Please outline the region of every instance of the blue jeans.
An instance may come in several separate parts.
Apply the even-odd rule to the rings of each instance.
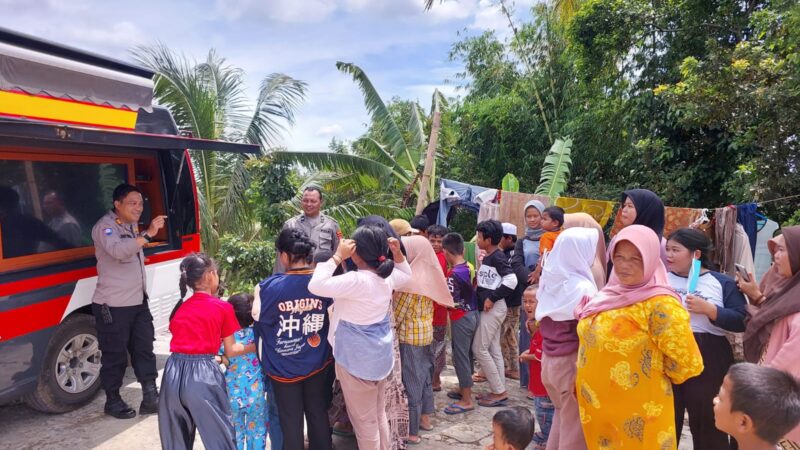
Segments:
[[[283,449],[283,437],[279,421],[278,408],[273,389],[271,380],[269,377],[265,377],[265,386],[264,386],[267,397],[267,413],[269,425],[268,433],[270,440],[271,448],[278,449]]]
[[[537,423],[538,421],[540,431],[535,432],[532,441],[534,444],[543,448],[547,445],[554,414],[554,405],[548,396],[534,398],[535,417]]]

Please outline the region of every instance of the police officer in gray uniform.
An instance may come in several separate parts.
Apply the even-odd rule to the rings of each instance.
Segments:
[[[158,412],[158,401],[156,360],[153,349],[154,335],[153,319],[147,302],[146,281],[143,248],[164,225],[165,216],[156,217],[145,232],[139,232],[137,224],[143,210],[143,196],[137,187],[121,183],[113,192],[113,208],[95,224],[92,230],[97,266],[98,278],[92,305],[98,335],[99,347],[102,353],[100,374],[101,384],[106,394],[105,413],[119,419],[136,417],[136,412],[123,401],[119,392],[127,366],[129,353],[137,380],[142,384],[143,397],[138,414],[152,414]]]
[[[304,189],[301,204],[303,213],[289,219],[283,224],[283,229],[294,228],[301,229],[309,236],[311,241],[316,244],[316,251],[325,250],[335,253],[342,235],[337,222],[332,218],[321,213],[321,209],[323,204],[323,197],[321,189],[316,186],[309,186]],[[276,261],[273,273],[282,273],[286,270],[280,263],[279,258]]]

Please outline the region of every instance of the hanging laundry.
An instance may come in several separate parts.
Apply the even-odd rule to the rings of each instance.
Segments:
[[[737,215],[737,222],[741,224],[747,234],[750,241],[751,256],[755,254],[755,249],[757,241],[757,203],[748,203],[746,204],[736,205]]]
[[[447,218],[449,211],[453,206],[460,205],[478,213],[480,206],[474,202],[475,197],[488,190],[489,188],[467,184],[452,180],[445,179],[441,179],[440,184],[440,205],[437,224],[447,226]]]
[[[772,257],[769,251],[767,242],[774,237],[774,233],[779,229],[778,223],[767,218],[765,222],[761,227],[757,234],[757,240],[754,259],[755,267],[755,275],[757,280],[761,280],[762,277],[771,266],[772,262]]]
[[[611,216],[617,202],[578,198],[560,197],[555,200],[555,205],[564,209],[566,213],[574,213],[583,212],[589,214],[599,223],[601,227],[605,227]]]
[[[492,202],[480,203],[480,208],[478,214],[477,222],[479,223],[483,221],[493,219],[498,221],[500,204]]]
[[[665,207],[665,220],[664,237],[668,237],[675,231],[681,228],[688,227],[695,223],[702,215],[702,209],[670,207]]]
[[[522,212],[526,203],[531,200],[539,200],[546,206],[550,206],[550,200],[548,197],[534,194],[510,192],[503,192],[500,203],[499,216],[497,220],[514,224],[517,228],[518,232],[518,236],[522,236],[526,228]]]
[[[727,207],[715,209],[715,220],[716,224],[715,229],[715,262],[719,267],[721,272],[733,276],[735,264],[734,247],[737,219],[737,209],[733,206],[727,206]]]

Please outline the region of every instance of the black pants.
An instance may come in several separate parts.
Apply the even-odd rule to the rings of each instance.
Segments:
[[[153,349],[153,344],[155,337],[153,321],[147,302],[140,305],[127,307],[109,307],[113,321],[110,325],[104,323],[101,312],[101,305],[93,303],[91,308],[95,318],[99,347],[102,353],[100,375],[102,388],[106,391],[116,391],[120,389],[128,362],[129,353],[136,377],[139,382],[155,381],[157,377],[156,360]]]
[[[283,450],[304,450],[304,436],[303,419],[305,415],[309,445],[309,449],[320,450],[328,450],[332,449],[331,430],[326,407],[331,392],[329,372],[333,368],[330,366],[306,379],[291,383],[285,383],[272,380],[273,391],[278,405],[280,426],[283,436]]]
[[[164,450],[182,450],[194,448],[195,430],[199,430],[205,448],[217,450],[236,450],[236,439],[226,387],[225,378],[212,355],[190,355],[174,353],[167,360],[162,380],[158,416],[160,440]]]
[[[708,333],[693,333],[703,358],[704,368],[703,372],[679,385],[673,385],[675,408],[676,430],[679,442],[684,420],[684,412],[688,410],[689,418],[689,425],[695,449],[712,450],[730,450],[729,436],[718,430],[715,425],[713,406],[713,399],[718,393],[719,389],[728,370],[733,363],[733,357],[732,350],[728,341],[724,336],[718,336]]]

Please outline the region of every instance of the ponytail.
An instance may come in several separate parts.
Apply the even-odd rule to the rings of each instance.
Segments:
[[[183,303],[189,287],[194,290],[198,282],[202,279],[206,272],[215,268],[215,264],[213,260],[204,253],[194,253],[187,256],[181,261],[180,268],[180,275],[179,284],[180,298],[170,314],[169,319],[171,321]]]
[[[352,237],[356,244],[356,252],[375,273],[383,278],[390,276],[394,268],[394,262],[390,255],[388,244],[388,235],[382,227],[367,225],[359,227],[353,234]]]

